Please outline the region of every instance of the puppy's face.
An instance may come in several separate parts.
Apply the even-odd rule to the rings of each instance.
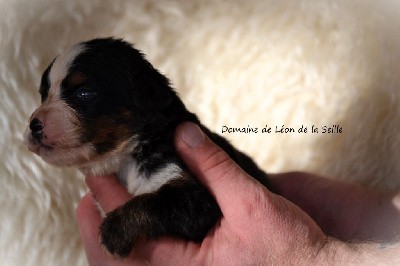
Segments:
[[[164,86],[168,87],[168,81],[151,66],[136,49],[126,42],[112,39],[98,39],[78,44],[58,56],[43,73],[40,88],[41,106],[34,111],[30,118],[29,125],[25,133],[25,139],[29,149],[39,155],[42,159],[51,164],[61,166],[82,166],[93,160],[124,149],[128,144],[132,146],[132,142],[146,126],[149,112],[155,113],[167,100],[170,92]]]

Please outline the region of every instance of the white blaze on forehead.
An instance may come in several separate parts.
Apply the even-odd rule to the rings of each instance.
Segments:
[[[84,51],[84,45],[80,44],[78,44],[73,46],[58,56],[54,62],[51,68],[49,75],[49,79],[52,89],[55,85],[59,85],[59,83],[67,76],[69,68],[77,56]],[[58,87],[60,86],[55,86]]]

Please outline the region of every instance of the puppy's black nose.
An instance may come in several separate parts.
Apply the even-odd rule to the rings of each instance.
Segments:
[[[43,126],[39,119],[35,118],[30,122],[29,129],[30,127],[32,137],[36,140],[41,140],[43,133],[42,135]]]

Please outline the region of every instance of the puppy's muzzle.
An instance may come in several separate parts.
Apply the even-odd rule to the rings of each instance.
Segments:
[[[43,125],[39,119],[35,118],[34,117],[30,123],[29,127],[31,131],[31,133],[32,139],[33,139],[38,142],[39,142],[42,140],[43,136]]]

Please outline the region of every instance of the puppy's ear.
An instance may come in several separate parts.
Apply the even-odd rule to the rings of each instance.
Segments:
[[[141,73],[141,77],[135,82],[133,92],[133,101],[135,105],[141,109],[162,109],[170,105],[177,96],[175,92],[169,85],[168,79],[156,70],[153,67],[150,72]]]

